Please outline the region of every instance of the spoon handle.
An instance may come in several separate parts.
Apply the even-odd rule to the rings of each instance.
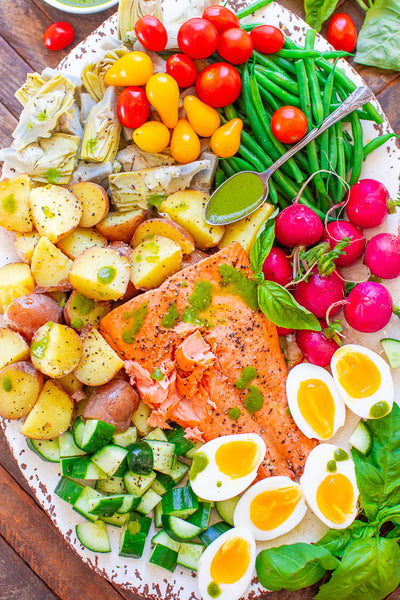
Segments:
[[[330,127],[352,112],[361,107],[373,98],[373,94],[369,88],[364,86],[358,88],[333,112],[328,117],[327,116],[319,127],[312,130],[295,145],[278,159],[270,168],[265,171],[265,175],[268,177],[284,164],[288,160],[304,147],[310,142],[315,139]]]

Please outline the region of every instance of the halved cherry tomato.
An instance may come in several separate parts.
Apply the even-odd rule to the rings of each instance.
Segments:
[[[348,52],[352,52],[356,46],[357,38],[357,32],[354,23],[349,15],[342,13],[340,13],[333,16],[328,27],[327,35],[329,43],[337,50],[342,50]]]
[[[150,104],[143,89],[135,86],[125,87],[118,97],[117,108],[119,119],[123,126],[134,129],[138,128],[146,122],[150,111]]]
[[[177,39],[180,50],[185,54],[194,59],[200,59],[207,58],[217,50],[218,44],[218,32],[214,25],[205,19],[196,17],[188,20],[179,28]]]
[[[202,17],[207,20],[211,22],[216,28],[219,34],[228,29],[240,27],[240,23],[239,19],[232,11],[227,8],[223,6],[214,5],[206,8],[203,13]]]
[[[179,87],[186,88],[194,84],[197,76],[197,68],[193,60],[186,55],[177,53],[172,55],[167,59],[166,68],[167,73],[175,79]]]
[[[255,50],[265,54],[271,54],[279,51],[284,46],[284,35],[281,30],[271,25],[260,25],[252,30],[250,34],[254,45]]]
[[[251,57],[253,50],[253,43],[249,34],[245,31],[239,28],[232,28],[221,33],[217,50],[222,58],[232,64],[236,65],[244,63]]]
[[[43,43],[46,48],[53,51],[57,51],[65,48],[71,44],[73,40],[75,35],[73,27],[68,22],[60,21],[52,24],[45,30],[43,37]]]
[[[272,115],[271,124],[272,133],[280,142],[290,144],[299,141],[306,133],[308,126],[307,119],[304,113],[296,107],[290,106],[284,106],[279,109]]]
[[[146,48],[152,51],[160,51],[164,50],[168,40],[167,32],[163,24],[157,17],[150,15],[145,15],[138,20],[135,25],[135,33],[140,43]]]
[[[234,102],[240,94],[242,85],[240,76],[236,69],[230,64],[223,62],[219,62],[210,65],[204,68],[199,74],[196,81],[196,91],[199,98],[207,104],[213,107],[224,107]]]

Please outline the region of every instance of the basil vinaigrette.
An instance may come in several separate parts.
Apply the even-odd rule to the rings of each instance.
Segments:
[[[106,3],[109,0],[58,0],[60,3],[68,6],[77,7],[89,7],[101,5]]]
[[[219,188],[215,192],[210,200],[206,210],[206,218],[212,220],[213,224],[225,223],[226,218],[239,219],[247,215],[261,203],[265,193],[264,185],[261,179],[255,174],[247,172],[237,174],[234,178],[228,180]]]

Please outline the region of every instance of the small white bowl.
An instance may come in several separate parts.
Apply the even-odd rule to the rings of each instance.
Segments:
[[[65,12],[77,14],[88,14],[100,12],[112,7],[118,4],[119,0],[98,0],[98,4],[94,5],[86,6],[85,7],[83,3],[82,6],[73,6],[65,3],[58,0],[43,0],[45,2],[53,7]]]

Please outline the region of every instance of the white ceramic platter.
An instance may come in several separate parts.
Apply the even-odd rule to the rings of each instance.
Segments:
[[[95,554],[85,549],[76,538],[75,525],[82,519],[71,507],[56,496],[53,491],[60,475],[58,466],[43,461],[27,448],[25,439],[20,433],[20,422],[3,420],[2,425],[9,445],[23,473],[44,509],[70,545],[89,566],[108,579],[134,591],[147,600],[171,599],[182,600],[200,600],[195,574],[188,570],[177,568],[173,575],[147,564],[151,535],[149,537],[143,558],[139,560],[118,557],[118,528],[109,527],[112,552],[108,554]],[[398,196],[400,175],[400,151],[391,139],[387,144],[370,155],[365,163],[362,176],[376,178],[385,184],[393,198]],[[74,78],[78,78],[85,64],[92,61],[99,55],[100,45],[106,36],[116,36],[116,16],[115,14],[72,51],[60,64],[59,69]],[[273,24],[281,28],[296,42],[303,42],[307,25],[298,17],[278,4],[274,3],[248,19]],[[274,541],[268,545],[278,545],[295,541],[315,541],[325,532],[324,526],[308,513],[304,520],[293,532]],[[381,352],[379,339],[386,336],[400,337],[400,328],[397,317],[390,323],[385,331],[372,335],[357,334],[353,331],[348,331],[348,340],[358,341]],[[13,248],[12,235],[0,229],[0,265],[18,260]],[[164,0],[164,17],[168,22],[184,10],[188,2],[181,0]],[[380,126],[363,122],[365,144],[378,134],[392,131],[387,120]],[[346,428],[332,441],[345,446],[347,437],[354,427],[356,420],[348,417]],[[359,85],[364,84],[361,78],[345,61],[341,65],[352,80]],[[255,578],[246,598],[255,600],[263,591]],[[388,286],[395,302],[400,301],[400,281],[391,281]],[[398,215],[391,215],[382,230],[395,231],[398,225]],[[192,12],[198,5],[197,15],[201,14],[205,1],[193,0],[190,4]],[[330,47],[320,35],[317,40],[317,48],[324,49]],[[361,280],[364,276],[362,264],[357,266],[357,278]],[[394,375],[396,385],[400,390],[400,375]],[[369,237],[375,234],[376,230],[368,230]],[[375,102],[376,107],[381,111],[379,104]],[[268,547],[266,542],[259,547]]]

